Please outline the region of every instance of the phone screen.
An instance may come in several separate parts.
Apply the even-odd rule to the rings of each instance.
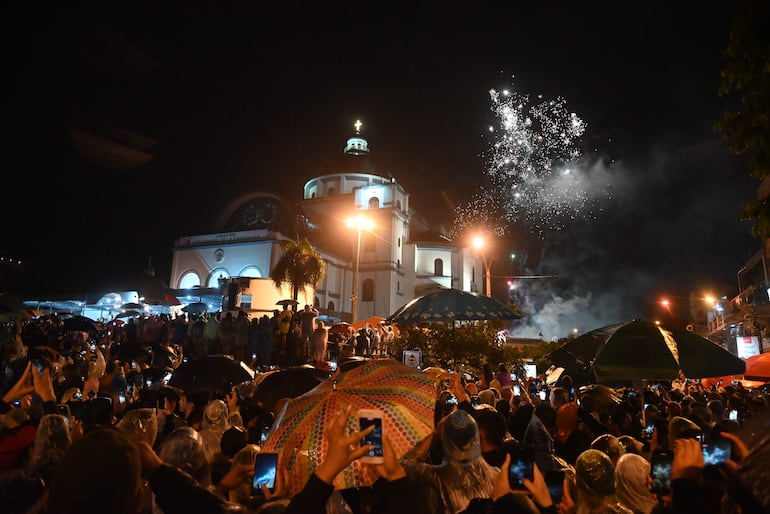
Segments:
[[[510,450],[511,456],[509,474],[509,483],[512,489],[519,488],[524,489],[522,479],[534,480],[534,453],[532,447],[515,447]]]
[[[731,459],[731,451],[732,449],[730,441],[725,439],[719,439],[714,441],[702,443],[702,447],[704,460],[704,464],[718,465],[727,460]]]
[[[515,384],[514,386],[513,384],[513,392],[515,396],[521,396],[521,389],[519,385]]]
[[[737,421],[738,419],[738,411],[734,409],[729,411],[729,419],[732,420]]]
[[[661,450],[656,450],[652,456],[651,464],[652,492],[663,495],[670,493],[670,478],[671,466],[673,458],[673,453]]]
[[[254,468],[254,474],[252,482],[252,495],[263,495],[262,485],[266,485],[270,492],[274,492],[277,472],[278,453],[260,453],[256,456]]]
[[[651,440],[653,437],[655,427],[655,423],[649,423],[644,427],[643,432],[644,439]]]
[[[360,416],[359,419],[360,430],[364,430],[373,424],[375,427],[369,434],[362,437],[361,444],[364,445],[372,445],[375,447],[370,450],[366,456],[370,457],[381,458],[383,455],[383,448],[382,437],[383,433],[382,428],[382,417],[366,416]]]
[[[540,390],[539,393],[539,397],[541,401],[545,401],[547,398],[547,391],[543,390]]]
[[[57,410],[58,414],[63,415],[67,420],[67,422],[71,429],[72,424],[71,421],[71,412],[69,406],[65,404],[60,404],[57,406]]]

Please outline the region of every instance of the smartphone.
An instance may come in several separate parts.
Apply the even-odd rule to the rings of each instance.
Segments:
[[[521,389],[519,385],[518,384],[514,384],[512,388],[514,396],[521,396]]]
[[[256,455],[254,467],[254,475],[252,481],[252,495],[263,495],[262,485],[265,485],[271,493],[275,491],[278,457],[278,453],[260,453]]]
[[[509,476],[509,484],[512,489],[525,489],[522,479],[534,480],[534,451],[532,447],[522,446],[515,446],[509,452],[511,457],[510,461]]]
[[[12,401],[12,406],[15,408],[20,408],[21,406],[21,401],[19,400],[16,400]]]
[[[260,445],[264,445],[266,442],[269,436],[271,430],[271,426],[269,425],[264,425],[261,430],[260,433]]]
[[[546,390],[540,390],[538,394],[541,401],[545,401],[547,398],[547,394],[548,394]]]
[[[446,398],[445,402],[447,406],[453,405],[457,405],[458,403],[458,401],[456,397],[454,396],[450,396]]]
[[[67,423],[70,428],[72,427],[71,417],[72,417],[71,413],[70,408],[67,404],[59,404],[57,407],[57,413],[63,416],[67,419]]]
[[[373,424],[375,428],[368,434],[364,436],[361,441],[361,445],[372,445],[375,447],[369,451],[368,454],[360,458],[361,462],[368,463],[383,463],[383,444],[382,439],[383,435],[382,416],[382,412],[374,409],[362,409],[357,412],[360,430],[364,430]]]
[[[120,391],[118,397],[118,401],[120,405],[124,405],[126,402],[126,396],[125,392]]]
[[[546,470],[543,476],[550,495],[555,505],[561,502],[563,494],[563,484],[565,476],[565,471],[561,470]]]
[[[670,476],[673,457],[673,452],[666,450],[656,449],[653,453],[651,461],[651,470],[650,475],[652,479],[652,492],[661,495],[665,495],[670,493]]]
[[[474,407],[474,408],[479,406],[481,402],[480,401],[480,397],[479,399],[478,395],[472,395],[470,398],[471,406]]]
[[[738,414],[738,410],[733,409],[729,411],[729,416],[728,414],[729,420],[737,421],[739,418]]]
[[[644,439],[648,440],[652,440],[655,427],[655,426],[654,422],[648,422],[644,428],[643,431],[643,435]]]
[[[704,464],[718,465],[732,458],[732,445],[730,441],[726,439],[716,439],[716,440],[702,443],[702,448],[704,460]]]

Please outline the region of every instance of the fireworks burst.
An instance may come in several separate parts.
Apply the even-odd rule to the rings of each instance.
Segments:
[[[585,129],[585,122],[567,108],[565,99],[544,100],[541,94],[533,103],[528,97],[513,90],[490,90],[491,108],[497,123],[489,128],[492,139],[485,160],[484,184],[464,205],[458,207],[455,229],[458,233],[468,226],[482,224],[489,230],[500,235],[508,232],[507,227],[514,224],[528,232],[541,236],[548,230],[560,230],[568,220],[577,218],[591,198],[586,178],[579,173],[578,163],[581,153],[577,144]]]

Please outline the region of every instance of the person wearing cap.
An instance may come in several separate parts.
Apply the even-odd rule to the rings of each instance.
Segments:
[[[425,502],[423,511],[458,513],[467,508],[473,498],[490,498],[500,469],[488,464],[482,455],[478,425],[471,415],[459,408],[444,418],[433,433],[418,443],[402,457],[401,463],[407,475],[416,484],[416,489],[424,492],[426,496],[420,500]],[[440,464],[431,464],[425,461],[429,454],[434,438],[440,438],[444,459]]]

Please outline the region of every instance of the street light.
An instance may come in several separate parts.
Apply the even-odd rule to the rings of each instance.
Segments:
[[[358,290],[359,271],[361,246],[361,237],[363,229],[370,229],[375,225],[372,221],[366,217],[360,214],[347,218],[346,223],[348,227],[357,229],[357,239],[356,256],[351,299],[352,309],[351,313],[352,317],[351,323],[355,323],[357,316]]]
[[[491,276],[490,262],[487,258],[485,253],[484,248],[486,242],[484,238],[480,236],[473,237],[472,243],[473,247],[479,251],[482,257],[484,267],[485,283],[485,291],[487,296],[490,297],[492,296],[491,291]]]

